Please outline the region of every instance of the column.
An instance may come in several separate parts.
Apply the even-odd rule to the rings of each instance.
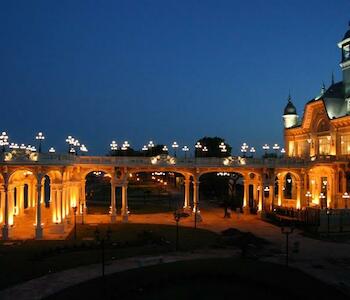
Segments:
[[[274,188],[274,184],[270,182],[269,187],[269,194],[270,210],[272,211],[274,207],[274,195],[275,197],[274,193],[275,195]]]
[[[189,178],[185,178],[184,183],[184,204],[183,208],[185,209],[189,209],[191,208],[190,203],[190,180]]]
[[[3,187],[0,187],[0,223],[4,222],[4,204],[5,200],[4,197],[5,195]]]
[[[202,221],[201,214],[200,215],[199,200],[199,187],[200,183],[198,179],[195,179],[193,182],[193,213],[195,214],[195,218],[196,216],[198,222]]]
[[[115,223],[116,221],[116,184],[114,179],[111,179],[111,223]]]
[[[57,221],[58,223],[62,223],[62,214],[63,216],[62,207],[62,195],[63,197],[62,185],[59,185],[56,191],[56,215]]]
[[[8,195],[8,181],[7,174],[5,174],[4,179],[5,181],[3,186],[4,196],[4,223],[2,229],[2,238],[3,240],[7,240],[9,237],[9,214]]]
[[[243,180],[244,189],[243,202],[243,211],[245,214],[249,213],[249,182],[247,180]]]
[[[283,194],[283,189],[284,183],[282,179],[278,179],[278,206],[282,206]]]
[[[264,194],[263,186],[262,182],[259,186],[259,192],[258,207],[258,211],[261,212],[263,208],[263,192]]]
[[[297,194],[296,201],[296,209],[300,209],[301,207],[301,184],[300,180],[297,180],[296,183],[296,196]]]
[[[124,222],[128,222],[128,208],[127,191],[127,183],[124,183],[122,186],[122,206],[121,211],[122,221]]]
[[[86,180],[84,179],[82,180],[81,181],[81,190],[80,199],[81,197],[80,204],[81,204],[80,211],[81,214],[86,214],[87,209],[86,202]]]
[[[8,225],[12,226],[13,224],[14,226],[14,216],[15,212],[14,201],[14,190],[13,186],[9,186],[8,189]]]
[[[57,223],[57,211],[56,194],[56,186],[54,186],[51,182],[50,189],[50,206],[52,217],[52,221],[54,224]]]
[[[43,186],[42,183],[43,175],[39,174],[38,173],[37,180],[37,194],[36,213],[36,219],[35,238],[38,239],[42,239],[43,237],[43,232],[41,216],[41,210],[42,194],[41,196]]]
[[[22,184],[17,186],[17,206],[19,211],[19,215],[23,215],[24,213],[24,184],[23,186]]]

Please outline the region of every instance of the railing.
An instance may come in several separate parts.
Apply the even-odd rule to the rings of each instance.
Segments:
[[[304,158],[256,158],[248,157],[244,158],[238,157],[202,157],[198,158],[192,157],[177,157],[177,158],[166,155],[160,155],[156,157],[124,156],[77,156],[72,154],[38,153],[33,154],[19,151],[5,158],[8,153],[0,153],[0,164],[30,164],[56,165],[87,164],[112,165],[129,167],[136,166],[170,166],[195,168],[198,167],[206,168],[217,167],[225,167],[230,168],[234,167],[243,168],[260,168],[264,167],[269,168],[297,168],[306,167],[318,163],[324,163],[336,161],[346,161],[350,158],[346,156],[321,156],[313,157],[308,159]]]

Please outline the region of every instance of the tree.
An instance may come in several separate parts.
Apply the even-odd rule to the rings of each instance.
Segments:
[[[197,141],[202,147],[202,148],[196,148],[195,151],[195,157],[221,157],[230,156],[232,148],[229,144],[225,142],[225,139],[218,137],[203,137]],[[226,152],[222,152],[220,147],[219,147],[223,142],[226,147]],[[203,151],[203,146],[204,147],[206,147],[208,151]]]

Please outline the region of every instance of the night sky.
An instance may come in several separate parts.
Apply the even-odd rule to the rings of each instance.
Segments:
[[[28,1],[2,1],[0,5],[0,99],[1,103],[0,130],[6,130],[14,143],[32,143],[37,131],[43,131],[47,138],[45,144],[64,151],[66,135],[74,135],[87,145],[91,154],[106,153],[113,138],[120,144],[127,138],[133,148],[138,148],[151,139],[155,142],[169,144],[175,139],[180,145],[186,144],[192,147],[196,139],[206,135],[224,137],[232,146],[237,155],[243,141],[259,149],[263,143],[283,143],[282,113],[289,89],[300,116],[303,111],[305,102],[318,95],[323,81],[329,86],[333,70],[337,81],[342,79],[339,66],[340,52],[336,45],[345,33],[350,15],[350,0],[322,0],[184,1]]]

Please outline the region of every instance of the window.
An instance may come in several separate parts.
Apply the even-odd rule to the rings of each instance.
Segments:
[[[298,156],[303,157],[307,156],[308,145],[307,140],[303,140],[305,141],[298,141]]]
[[[295,155],[294,150],[294,141],[289,141],[288,148],[288,156],[291,157]]]
[[[350,135],[344,135],[342,136],[341,137],[341,155],[350,155]]]
[[[326,155],[330,154],[330,136],[326,136],[324,137],[319,137],[319,154],[322,155]]]
[[[350,44],[347,44],[343,46],[343,61],[344,61],[350,58]]]

